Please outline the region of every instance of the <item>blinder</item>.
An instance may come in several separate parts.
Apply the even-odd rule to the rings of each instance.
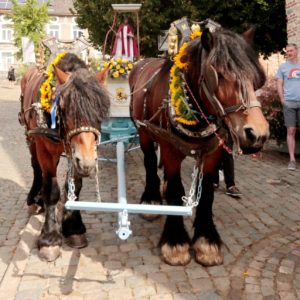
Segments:
[[[214,67],[210,64],[205,64],[203,68],[203,76],[207,86],[208,91],[212,94],[214,94],[218,85],[218,75]]]
[[[203,92],[218,116],[222,118],[229,113],[236,112],[240,110],[246,110],[247,108],[260,107],[262,106],[258,100],[251,101],[247,106],[241,98],[240,103],[224,108],[218,98],[216,97],[215,92],[219,84],[217,71],[215,69],[211,64],[204,64],[202,71],[202,76],[200,84],[200,95],[203,90]]]

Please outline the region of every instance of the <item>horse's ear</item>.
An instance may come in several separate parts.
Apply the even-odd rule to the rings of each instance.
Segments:
[[[256,30],[255,26],[252,26],[252,27],[243,33],[242,35],[244,39],[247,43],[252,44],[254,38],[255,28]]]
[[[204,49],[208,52],[213,48],[213,37],[211,33],[208,28],[205,28],[201,36],[201,43]]]
[[[58,66],[53,65],[53,69],[57,79],[59,83],[59,84],[63,84],[68,80],[70,75],[66,73],[57,67]]]
[[[101,71],[97,73],[96,72],[96,77],[100,84],[104,84],[108,75],[109,71],[109,66],[107,67]]]

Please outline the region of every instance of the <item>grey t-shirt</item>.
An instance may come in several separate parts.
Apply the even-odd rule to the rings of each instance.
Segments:
[[[281,64],[277,72],[276,77],[278,79],[280,79],[284,81],[283,88],[284,96],[284,100],[287,101],[300,101],[300,63],[294,64],[288,61],[284,62],[286,63]]]

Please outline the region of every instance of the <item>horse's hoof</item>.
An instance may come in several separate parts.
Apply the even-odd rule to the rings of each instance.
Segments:
[[[28,208],[28,214],[33,215],[35,215],[40,214],[44,212],[44,208],[37,204],[31,204],[33,205],[29,205]]]
[[[56,260],[56,259],[60,254],[60,246],[57,245],[55,246],[44,247],[40,248],[39,253],[40,258],[49,262]]]
[[[183,265],[187,265],[190,262],[191,258],[189,251],[189,244],[187,244],[172,246],[166,243],[161,248],[162,255],[165,262],[173,266]]]
[[[195,252],[195,258],[196,262],[204,266],[210,266],[219,265],[223,263],[223,255],[221,249],[221,247],[214,243],[215,244],[210,244],[205,237],[201,237],[194,243],[193,248]]]
[[[73,234],[75,235],[71,235],[65,238],[65,241],[67,245],[73,248],[77,248],[78,249],[86,247],[88,244],[87,238],[86,238],[85,234]]]
[[[162,216],[158,214],[141,214],[140,216],[144,219],[148,221],[153,221],[158,219]],[[155,205],[161,205],[161,202],[151,201],[150,203],[148,202],[142,202],[139,204]]]

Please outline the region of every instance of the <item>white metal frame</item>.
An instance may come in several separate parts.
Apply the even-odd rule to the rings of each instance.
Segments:
[[[68,200],[65,205],[66,209],[77,210],[99,211],[106,212],[118,212],[118,228],[116,233],[120,239],[125,240],[130,236],[132,232],[130,229],[130,223],[128,219],[128,214],[133,213],[165,215],[181,215],[185,216],[192,215],[192,206],[180,206],[158,205],[136,204],[128,204],[126,194],[125,162],[125,149],[124,142],[122,139],[117,142],[116,151],[117,149],[117,166],[118,188],[118,203],[89,202],[85,201],[72,201]],[[109,160],[107,161],[113,162],[113,160]]]

